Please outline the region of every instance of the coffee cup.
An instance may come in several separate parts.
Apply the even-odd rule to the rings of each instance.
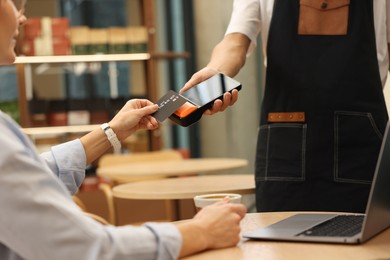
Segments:
[[[239,194],[229,193],[216,193],[214,194],[210,194],[198,195],[193,198],[196,210],[198,211],[202,208],[209,205],[216,203],[216,202],[224,200],[224,198],[228,197],[230,203],[241,203],[241,198],[243,197]]]

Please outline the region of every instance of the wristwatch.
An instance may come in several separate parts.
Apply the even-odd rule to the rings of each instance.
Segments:
[[[121,143],[117,137],[113,130],[109,125],[108,123],[103,123],[100,127],[104,132],[107,137],[108,140],[111,144],[113,148],[115,153],[119,153],[121,149]]]

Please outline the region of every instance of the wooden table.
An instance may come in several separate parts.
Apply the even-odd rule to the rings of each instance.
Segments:
[[[180,207],[179,200],[184,199],[191,199],[196,195],[212,193],[229,193],[250,194],[255,192],[255,183],[253,174],[239,174],[235,175],[209,175],[186,177],[170,178],[147,181],[142,181],[118,185],[113,188],[113,196],[118,198],[127,199],[154,200],[173,200],[174,204],[169,218],[173,220],[180,220]]]
[[[381,260],[390,259],[390,228],[362,245],[321,244],[317,243],[289,242],[253,241],[244,239],[235,247],[207,251],[185,258],[187,260],[212,260],[216,259],[249,260],[293,260],[297,259],[302,260],[343,260],[347,259],[356,260],[364,259]],[[300,212],[280,212],[276,213],[248,213],[241,223],[242,231],[243,232],[266,226],[276,222],[284,218]]]
[[[127,177],[146,176],[165,177],[176,176],[180,176],[192,174],[222,172],[220,171],[243,167],[247,165],[248,161],[244,159],[230,158],[191,158],[193,159],[175,160],[166,160],[142,162],[134,162],[127,164],[116,165],[114,166],[98,167],[97,171],[97,175],[114,180],[119,179],[123,184],[123,178]]]
[[[162,199],[160,200],[172,199],[176,200],[181,199],[191,199],[196,195],[212,193],[230,193],[249,194],[254,193],[255,189],[254,174],[237,174],[235,175],[210,175],[174,178],[161,179],[149,181],[143,181],[118,185],[113,188],[113,195],[118,198],[137,199],[151,200]]]

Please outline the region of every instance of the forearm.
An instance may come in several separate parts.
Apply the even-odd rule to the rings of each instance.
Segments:
[[[199,225],[193,220],[184,221],[177,224],[177,225],[182,237],[182,245],[179,256],[182,257],[190,255],[207,249],[207,245],[208,241],[203,237],[206,231],[201,229],[203,228]]]
[[[86,157],[86,163],[89,164],[94,161],[112,147],[106,136],[104,132],[101,128],[98,128],[93,131],[80,138],[80,140],[84,148],[85,153]]]
[[[237,33],[233,33],[225,36],[223,40],[219,44],[214,47],[211,57],[207,67],[214,69],[231,77],[234,77],[240,70],[244,65],[246,60],[246,56],[250,43],[250,41],[248,37],[242,34]]]
[[[119,141],[123,141],[129,136],[138,130],[143,129],[147,129],[152,130],[157,128],[158,124],[157,120],[150,116],[153,113],[158,110],[158,105],[152,103],[152,102],[145,99],[133,99],[128,101],[109,123],[108,123],[112,130],[115,134]],[[80,139],[84,147],[87,164],[91,163],[99,157],[109,149],[111,148],[111,144],[103,130],[99,127],[81,138]]]

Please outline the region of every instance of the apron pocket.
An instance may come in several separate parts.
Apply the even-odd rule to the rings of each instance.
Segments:
[[[258,137],[256,161],[256,180],[259,181],[269,180],[274,181],[303,181],[305,178],[305,162],[306,140],[306,124],[292,123],[276,123],[267,125],[261,126],[259,130]]]
[[[300,0],[300,8],[298,28],[298,35],[347,35],[349,8],[350,0]]]
[[[335,114],[335,129],[334,182],[371,184],[376,165],[383,136],[377,127],[371,113],[338,111]]]

